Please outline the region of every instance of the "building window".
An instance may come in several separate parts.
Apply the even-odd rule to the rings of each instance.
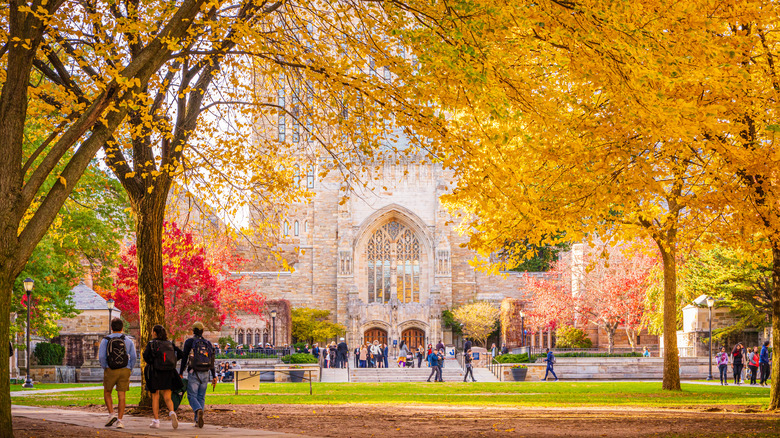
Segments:
[[[312,189],[314,188],[314,172],[313,167],[309,167],[307,170],[307,188]]]
[[[255,339],[254,344],[257,345],[261,343],[261,338],[260,340],[261,334],[259,329],[256,329],[255,332],[254,337]]]
[[[294,167],[294,172],[293,181],[295,189],[299,188],[300,184],[301,175],[300,174],[300,168],[297,164]]]
[[[281,74],[279,83],[278,98],[279,113],[278,120],[278,138],[279,142],[284,142],[286,133],[285,128],[285,78],[284,74]]]
[[[309,226],[308,221],[305,221],[304,224],[304,233],[307,233],[309,230]]]
[[[296,221],[294,221],[293,230],[295,236],[299,236],[299,223],[296,219]]]
[[[368,285],[368,302],[388,303],[393,296],[400,302],[406,303],[413,302],[419,302],[420,280],[420,246],[419,241],[413,231],[394,220],[377,229],[369,239],[366,250]]]
[[[237,336],[237,341],[239,345],[243,345],[244,343],[244,333],[243,329],[241,330],[239,330]]]
[[[284,221],[283,228],[283,232],[284,236],[289,236],[289,223],[288,221]]]

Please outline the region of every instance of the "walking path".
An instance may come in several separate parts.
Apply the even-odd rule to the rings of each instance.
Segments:
[[[37,395],[53,393],[66,392],[78,391],[99,390],[103,389],[103,386],[90,386],[88,387],[83,387],[61,388],[54,389],[30,390],[24,390],[26,389],[11,392],[11,397],[20,396]],[[140,386],[140,384],[131,384],[130,387],[136,387]]]
[[[209,425],[205,425],[202,429],[195,427],[193,423],[180,422],[177,430],[172,429],[169,421],[161,421],[161,429],[149,429],[150,419],[146,417],[124,416],[125,429],[109,428],[104,427],[107,417],[106,413],[98,413],[49,408],[12,405],[12,415],[40,421],[62,423],[108,431],[148,436],[195,437],[201,438],[212,437],[229,437],[233,438],[247,436],[256,436],[272,438],[307,438],[303,435],[292,434],[254,429],[246,429]]]

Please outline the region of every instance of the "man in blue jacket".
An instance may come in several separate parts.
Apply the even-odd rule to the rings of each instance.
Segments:
[[[764,343],[759,356],[760,378],[760,385],[765,386],[770,374],[769,352],[768,350],[769,342],[767,339]]]
[[[130,377],[137,360],[137,354],[132,340],[123,334],[123,323],[121,319],[115,317],[110,324],[112,333],[105,337],[100,343],[98,355],[99,362],[104,371],[103,379],[104,393],[104,401],[109,413],[109,418],[105,426],[109,427],[115,424],[117,428],[124,428],[122,420],[125,408],[126,393],[129,389]],[[112,393],[114,387],[116,387],[118,396],[118,415],[114,415]]]
[[[546,381],[549,373],[551,373],[555,379],[554,381],[558,381],[557,375],[554,373],[553,367],[555,362],[555,358],[553,352],[546,348],[547,356],[545,360],[547,364],[545,375],[541,380]]]
[[[439,365],[439,360],[437,355],[435,351],[428,356],[428,361],[432,370],[426,382],[430,382],[430,378],[434,376],[434,381],[437,382],[443,381],[442,378],[442,373],[441,369]]]

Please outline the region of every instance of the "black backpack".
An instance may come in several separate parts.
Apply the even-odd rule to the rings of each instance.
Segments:
[[[192,348],[189,353],[188,361],[192,369],[196,371],[207,371],[212,368],[214,353],[212,344],[208,341],[200,336],[193,337]]]
[[[129,357],[127,353],[125,341],[125,334],[118,337],[113,337],[107,336],[104,338],[107,342],[106,349],[106,359],[109,369],[119,369],[127,367],[129,361]]]
[[[168,341],[155,340],[153,345],[154,355],[154,369],[164,371],[171,370],[175,370],[177,359],[173,343]]]

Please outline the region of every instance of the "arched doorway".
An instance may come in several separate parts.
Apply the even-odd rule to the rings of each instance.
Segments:
[[[425,347],[425,332],[417,328],[410,328],[403,331],[401,338],[410,349],[415,349],[419,346]]]
[[[364,332],[364,342],[371,343],[375,340],[382,344],[387,344],[387,331],[379,328],[372,328]]]

